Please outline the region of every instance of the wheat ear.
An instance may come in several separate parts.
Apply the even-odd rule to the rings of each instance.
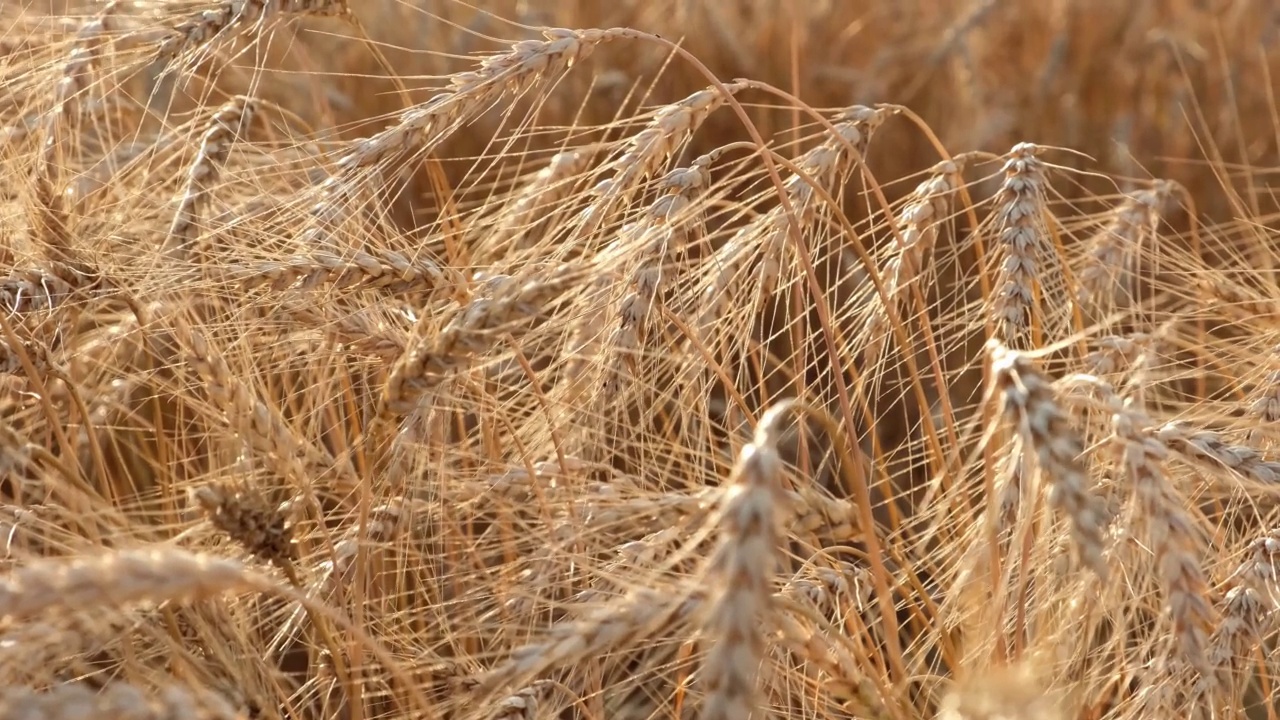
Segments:
[[[756,673],[764,655],[764,639],[758,624],[766,621],[772,600],[772,581],[777,561],[778,543],[775,509],[780,499],[782,464],[776,448],[784,428],[783,420],[788,417],[792,405],[785,401],[768,409],[760,420],[751,443],[744,447],[729,480],[721,511],[721,541],[708,566],[708,582],[713,589],[708,605],[708,623],[705,629],[712,645],[704,661],[702,678],[708,690],[700,716],[706,720],[744,720],[752,716],[760,704]]]

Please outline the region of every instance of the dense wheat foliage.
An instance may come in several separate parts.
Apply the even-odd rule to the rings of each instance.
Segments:
[[[964,0],[359,0],[20,0],[0,5],[0,720],[182,718],[325,720],[896,720],[1276,719],[1280,581],[1280,206],[1271,187],[1280,166],[1280,12],[1263,0]]]

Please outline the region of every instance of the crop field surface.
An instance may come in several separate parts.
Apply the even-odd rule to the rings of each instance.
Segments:
[[[1280,5],[1259,0],[12,0],[0,3],[0,720],[1280,720]]]

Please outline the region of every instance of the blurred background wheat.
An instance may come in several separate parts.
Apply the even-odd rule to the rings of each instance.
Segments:
[[[22,1],[0,5],[0,264],[0,718],[549,719],[1273,718],[1280,543],[1280,321],[1274,169],[1280,166],[1280,110],[1274,94],[1280,7],[1261,1],[618,0],[614,2],[400,0]]]

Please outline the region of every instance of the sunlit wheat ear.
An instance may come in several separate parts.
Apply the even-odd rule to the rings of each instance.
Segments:
[[[660,313],[657,309],[664,286],[679,284],[669,276],[677,272],[674,262],[692,241],[702,220],[699,198],[711,184],[709,165],[714,161],[714,155],[702,155],[688,166],[671,171],[657,183],[662,195],[649,206],[641,218],[623,227],[615,244],[628,254],[627,290],[617,305],[605,311],[614,316],[614,326],[602,343],[600,362],[588,372],[568,375],[569,391],[566,402],[584,407],[591,414],[579,423],[584,430],[617,414],[618,409],[627,406],[627,392],[635,379],[642,374],[650,319]],[[599,331],[589,313],[586,323],[576,329],[576,336],[571,339],[576,353],[583,353],[595,341],[589,334]],[[588,393],[587,383],[594,383],[594,395]]]
[[[505,95],[520,96],[540,81],[552,86],[555,79],[579,61],[589,56],[598,45],[627,35],[630,31],[623,29],[597,30],[547,29],[543,41],[532,40],[515,43],[509,52],[488,56],[479,62],[477,69],[449,76],[449,87],[427,101],[402,113],[396,124],[372,136],[354,141],[336,161],[333,174],[316,188],[307,228],[300,237],[304,246],[322,248],[330,231],[349,216],[349,203],[361,192],[364,181],[382,175],[393,176],[415,159],[429,155],[439,143],[489,108]]]
[[[583,613],[582,617],[561,622],[551,627],[541,641],[512,649],[509,658],[493,668],[481,678],[481,688],[497,689],[525,681],[528,677],[593,656],[604,651],[628,648],[643,640],[659,628],[690,621],[706,611],[706,598],[699,589],[682,597],[677,592],[640,589]]]
[[[326,252],[319,252],[263,262],[253,265],[227,267],[226,274],[245,288],[265,286],[277,291],[295,291],[363,289],[377,289],[393,293],[420,293],[429,297],[441,291],[451,292],[456,289],[450,283],[460,283],[461,279],[430,259],[424,258],[411,259],[400,253],[388,250],[356,250],[344,256]]]
[[[1162,213],[1176,189],[1175,184],[1165,181],[1156,181],[1151,187],[1131,194],[1114,212],[1111,220],[1099,233],[1088,241],[1089,249],[1077,278],[1078,282],[1077,297],[1081,302],[1102,306],[1109,306],[1126,297],[1132,297],[1132,292],[1128,285],[1134,271],[1133,264],[1144,247],[1149,251],[1156,240]]]
[[[784,250],[790,243],[789,236],[792,231],[803,233],[818,220],[827,203],[815,190],[819,188],[833,196],[853,170],[856,163],[866,156],[873,134],[892,113],[888,109],[853,106],[832,117],[835,134],[826,136],[821,144],[801,156],[794,162],[801,174],[791,174],[784,179],[783,186],[794,218],[781,203],[761,219],[759,246],[760,262],[758,278],[760,288],[767,296],[775,291],[781,278],[784,266]],[[792,228],[793,220],[798,222],[798,227]]]
[[[1215,614],[1208,597],[1209,588],[1202,566],[1202,546],[1195,520],[1184,507],[1185,500],[1178,494],[1167,477],[1165,464],[1171,453],[1169,445],[1159,436],[1153,421],[1139,405],[1116,394],[1111,386],[1093,376],[1071,375],[1061,381],[1066,387],[1085,391],[1101,402],[1103,410],[1110,416],[1113,433],[1110,442],[1128,482],[1133,499],[1136,517],[1143,524],[1147,546],[1154,558],[1154,574],[1165,593],[1165,608],[1173,623],[1174,637],[1187,665],[1203,677],[1217,671],[1209,664],[1206,654],[1207,638],[1215,623]]]
[[[67,559],[37,559],[0,577],[0,620],[21,621],[45,614],[88,606],[121,608],[142,603],[204,599],[235,591],[261,588],[264,582],[236,561],[199,554],[168,547],[150,549],[124,550]]]
[[[252,28],[263,30],[271,23],[286,15],[339,16],[351,15],[347,0],[222,0],[215,7],[192,14],[177,23],[171,34],[160,42],[155,52],[155,61],[167,63],[189,52],[203,48],[220,37],[229,38]]]
[[[864,364],[871,367],[877,366],[890,332],[890,306],[899,311],[905,306],[913,287],[920,279],[936,243],[941,228],[948,219],[952,197],[962,184],[966,158],[958,158],[937,164],[930,171],[929,177],[918,186],[892,221],[900,236],[888,239],[890,251],[882,269],[887,299],[876,293],[872,296],[869,316],[865,320],[860,340],[866,343]]]
[[[485,354],[507,333],[517,334],[545,310],[549,304],[581,279],[571,265],[525,279],[501,277],[491,295],[478,297],[461,307],[438,333],[429,335],[434,319],[425,314],[413,331],[405,354],[392,366],[383,394],[383,409],[393,415],[407,415],[417,408],[421,399],[430,393],[453,374],[465,368],[478,356]]]
[[[1103,526],[1105,518],[1099,499],[1092,494],[1084,457],[1083,439],[1060,404],[1050,383],[1026,356],[1010,350],[996,341],[987,346],[990,357],[993,389],[1000,394],[1004,413],[1011,419],[1021,438],[1034,453],[1043,478],[1050,484],[1049,504],[1068,517],[1076,546],[1082,560],[1104,583],[1109,575],[1104,550]]]
[[[199,690],[172,684],[150,693],[123,682],[114,682],[101,689],[89,683],[74,682],[57,685],[41,692],[31,688],[9,687],[0,689],[0,720],[70,720],[74,718],[129,718],[133,720],[239,720],[242,716],[222,697],[205,690]]]
[[[1151,351],[1157,340],[1154,335],[1143,332],[1136,332],[1121,336],[1102,336],[1090,341],[1095,348],[1084,359],[1084,367],[1088,373],[1100,376],[1108,376],[1128,371],[1143,354]]]
[[[232,146],[248,127],[256,111],[256,102],[250,97],[237,96],[223,105],[213,114],[201,136],[198,151],[188,170],[184,186],[162,250],[178,259],[185,259],[194,248],[201,231],[200,222],[201,214],[207,211],[211,194],[217,186],[220,172],[228,157]]]
[[[46,250],[51,260],[70,265],[80,272],[86,272],[89,268],[78,252],[73,248],[63,198],[57,194],[59,151],[77,138],[81,117],[82,95],[89,86],[91,68],[100,56],[119,3],[113,0],[108,2],[94,19],[83,25],[65,63],[55,90],[54,107],[44,118],[42,146],[33,178],[35,194],[35,215]]]
[[[1218,676],[1200,679],[1199,691],[1208,694],[1216,693],[1221,707],[1239,706],[1240,683],[1245,680],[1244,669],[1253,655],[1253,651],[1274,628],[1280,586],[1277,582],[1280,569],[1280,530],[1273,530],[1249,543],[1246,556],[1228,579],[1229,588],[1217,605],[1222,621],[1210,637],[1207,654],[1210,665],[1218,669]]]
[[[707,580],[711,593],[705,630],[711,646],[705,658],[701,678],[707,689],[700,717],[709,720],[741,720],[753,716],[762,700],[757,683],[758,668],[764,657],[765,643],[760,628],[770,610],[778,550],[776,507],[780,499],[782,464],[777,452],[778,441],[791,414],[792,404],[785,402],[769,409],[762,417],[751,443],[745,446],[728,481],[721,510],[720,543],[707,568]]]
[[[994,209],[997,234],[993,255],[998,263],[996,283],[990,303],[990,314],[1000,338],[1009,346],[1026,349],[1036,301],[1036,287],[1045,262],[1052,249],[1046,224],[1048,179],[1045,164],[1038,158],[1043,149],[1030,143],[1020,143],[1009,152],[1003,170],[1005,179],[994,199]]]

